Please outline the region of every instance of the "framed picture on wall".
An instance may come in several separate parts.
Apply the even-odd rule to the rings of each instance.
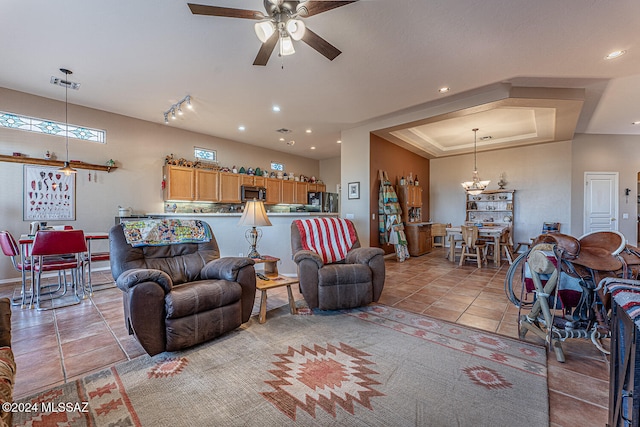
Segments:
[[[36,165],[24,165],[23,206],[23,220],[56,221],[75,220],[75,192],[76,174],[66,175],[58,171],[56,167]]]
[[[360,182],[350,182],[352,183],[348,183],[348,199],[359,199],[360,197]]]

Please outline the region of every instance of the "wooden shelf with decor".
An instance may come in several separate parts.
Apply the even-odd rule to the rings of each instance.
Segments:
[[[410,185],[397,185],[397,192],[398,200],[402,209],[402,222],[407,223],[415,223],[422,222],[422,189],[420,186]]]
[[[41,159],[24,156],[18,156],[0,155],[0,161],[5,162],[19,163],[61,167],[64,165],[64,161],[56,160]],[[115,166],[98,165],[77,161],[70,161],[70,166],[79,169],[84,169],[110,172],[118,168]]]
[[[513,228],[515,190],[498,190],[485,190],[482,194],[476,195],[466,194],[466,222],[481,224],[488,224],[505,225]]]

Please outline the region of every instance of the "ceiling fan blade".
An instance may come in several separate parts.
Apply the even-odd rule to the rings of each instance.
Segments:
[[[263,43],[252,65],[265,66],[267,63],[273,51],[278,40],[278,32],[276,31],[267,41]]]
[[[330,10],[353,3],[359,0],[332,1],[310,0],[299,4],[297,10],[300,15],[306,17],[315,15]]]
[[[304,34],[302,40],[321,54],[331,61],[341,54],[341,51],[332,45],[324,39],[312,31],[307,27]]]
[[[190,9],[192,14],[199,15],[217,16],[250,19],[260,20],[265,18],[265,16],[262,12],[250,10],[239,9],[204,5],[188,3]]]

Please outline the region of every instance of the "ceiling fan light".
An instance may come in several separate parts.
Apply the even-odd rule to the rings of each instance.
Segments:
[[[275,24],[271,21],[262,21],[255,24],[254,27],[255,32],[259,40],[264,43],[272,36],[276,29]]]
[[[305,33],[306,27],[302,20],[295,19],[291,19],[287,22],[286,27],[287,31],[293,40],[298,41],[302,39]]]
[[[287,36],[283,36],[285,37],[280,37],[280,55],[283,56],[291,55],[295,53],[295,51],[291,37]]]

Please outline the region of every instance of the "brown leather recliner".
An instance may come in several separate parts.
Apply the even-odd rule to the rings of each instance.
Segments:
[[[295,221],[291,225],[291,243],[294,260],[298,268],[298,274],[301,293],[310,308],[318,308],[324,310],[333,310],[359,307],[379,300],[384,286],[385,275],[384,252],[381,248],[362,248],[356,234],[356,241],[347,253],[345,259],[338,262],[325,264],[322,257],[317,253],[303,248],[301,235]]]
[[[166,351],[175,351],[208,341],[226,332],[233,330],[249,320],[254,303],[256,284],[254,261],[248,258],[236,257],[220,258],[218,246],[214,236],[208,243],[182,243],[159,246],[132,247],[126,240],[122,225],[116,225],[109,232],[111,270],[117,286],[123,291],[125,320],[130,334],[134,335],[148,354],[153,355]]]

